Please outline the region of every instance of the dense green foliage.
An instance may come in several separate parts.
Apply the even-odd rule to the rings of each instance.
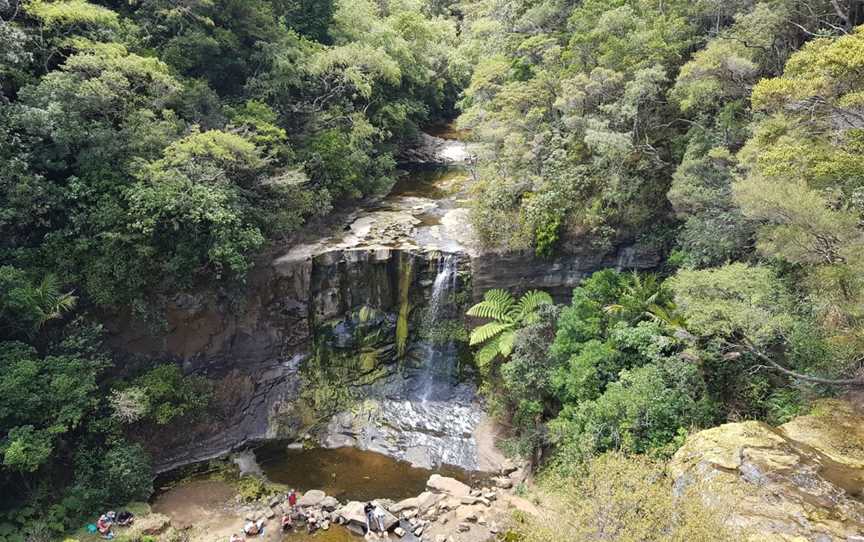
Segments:
[[[229,290],[242,282],[255,257],[270,242],[287,238],[334,207],[388,189],[394,179],[394,155],[405,140],[416,135],[417,126],[452,114],[463,72],[450,68],[458,27],[446,3],[408,0],[390,2],[322,0],[14,0],[0,3],[0,225],[0,492],[0,540],[46,539],[104,506],[148,497],[152,489],[149,457],[136,438],[191,421],[208,409],[214,386],[204,378],[184,375],[175,364],[131,363],[106,349],[97,320],[107,314],[127,313],[157,325],[165,298],[202,285]]]
[[[656,2],[650,0],[509,2],[479,0],[463,3],[466,25],[460,52],[475,65],[461,120],[480,149],[478,196],[472,212],[476,229],[487,246],[533,250],[543,258],[591,246],[602,251],[631,242],[672,249],[662,276],[597,272],[574,291],[570,306],[543,311],[540,319],[517,326],[512,352],[500,352],[485,382],[485,390],[513,429],[515,450],[525,454],[551,449],[564,471],[606,450],[667,455],[689,431],[728,420],[761,419],[780,424],[801,411],[809,398],[864,384],[858,376],[862,349],[861,243],[864,223],[861,132],[864,128],[861,73],[864,15],[857,3],[820,1]]]
[[[864,310],[864,8],[850,0],[0,0],[0,399],[0,540],[48,540],[100,507],[150,495],[152,482],[144,435],[197,419],[210,408],[214,384],[162,360],[129,360],[108,349],[99,320],[120,313],[156,324],[167,297],[205,286],[231,297],[267,244],[291,239],[337,207],[386,191],[393,184],[396,153],[425,124],[460,114],[477,151],[472,216],[478,239],[488,249],[533,251],[540,259],[596,253],[606,258],[623,245],[637,243],[667,257],[655,275],[600,270],[580,285],[567,305],[557,307],[546,293],[492,290],[468,314],[486,320],[471,333],[484,390],[499,414],[511,424],[514,451],[539,457],[550,450],[565,485],[580,468],[589,482],[625,454],[669,455],[691,430],[729,420],[761,419],[780,424],[805,408],[810,398],[861,384]],[[408,341],[407,296],[396,328],[400,354]]]
[[[104,306],[143,305],[153,291],[171,292],[203,280],[241,280],[255,253],[270,239],[292,235],[309,217],[325,213],[338,202],[380,191],[392,184],[394,146],[416,131],[416,126],[451,109],[455,98],[448,60],[457,35],[453,21],[428,15],[422,2],[395,3],[383,12],[372,2],[327,2],[208,0],[181,3],[153,0],[127,3],[44,0],[0,5],[5,48],[0,63],[0,134],[6,143],[0,154],[4,174],[0,183],[0,254],[6,263],[57,274],[61,282],[78,284],[88,300]]]

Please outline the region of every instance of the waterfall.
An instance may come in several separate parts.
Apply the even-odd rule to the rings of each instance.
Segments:
[[[457,271],[457,261],[454,254],[444,254],[438,261],[438,268],[429,303],[429,308],[423,323],[426,328],[429,329],[440,323],[446,315],[446,304],[456,289]]]
[[[450,380],[454,373],[456,366],[457,351],[453,340],[448,338],[445,342],[428,341],[423,347],[422,365],[418,379],[419,386],[417,391],[420,399],[424,402],[436,398],[436,390],[449,391]],[[438,261],[436,277],[434,281],[427,311],[422,323],[424,330],[428,331],[436,329],[440,324],[453,316],[450,312],[453,294],[456,293],[458,262],[454,254],[444,254]]]

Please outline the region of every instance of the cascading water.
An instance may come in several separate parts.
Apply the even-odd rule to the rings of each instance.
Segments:
[[[422,345],[421,367],[418,379],[417,394],[423,402],[433,399],[437,399],[439,394],[449,392],[451,380],[455,373],[457,357],[456,347],[452,339],[441,337],[442,333],[435,333],[446,319],[454,316],[451,312],[451,306],[456,289],[458,276],[457,271],[458,261],[454,254],[444,254],[438,261],[436,277],[434,281],[426,315],[422,323],[424,330],[432,335],[432,339]]]

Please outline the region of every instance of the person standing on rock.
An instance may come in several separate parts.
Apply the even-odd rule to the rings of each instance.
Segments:
[[[289,492],[287,497],[290,508],[293,514],[296,510],[297,500],[297,496],[295,490],[292,488]]]
[[[374,507],[374,515],[380,534],[386,536],[387,531],[386,526],[385,519],[386,515],[382,507],[379,505]]]
[[[373,534],[373,526],[375,522],[374,513],[375,506],[370,502],[369,502],[364,505],[364,512],[366,524],[366,532],[367,536]]]

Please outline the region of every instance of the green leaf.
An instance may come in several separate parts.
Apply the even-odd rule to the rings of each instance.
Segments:
[[[500,322],[490,322],[472,330],[469,344],[472,346],[483,343],[491,339],[505,331],[512,328],[513,324]]]

